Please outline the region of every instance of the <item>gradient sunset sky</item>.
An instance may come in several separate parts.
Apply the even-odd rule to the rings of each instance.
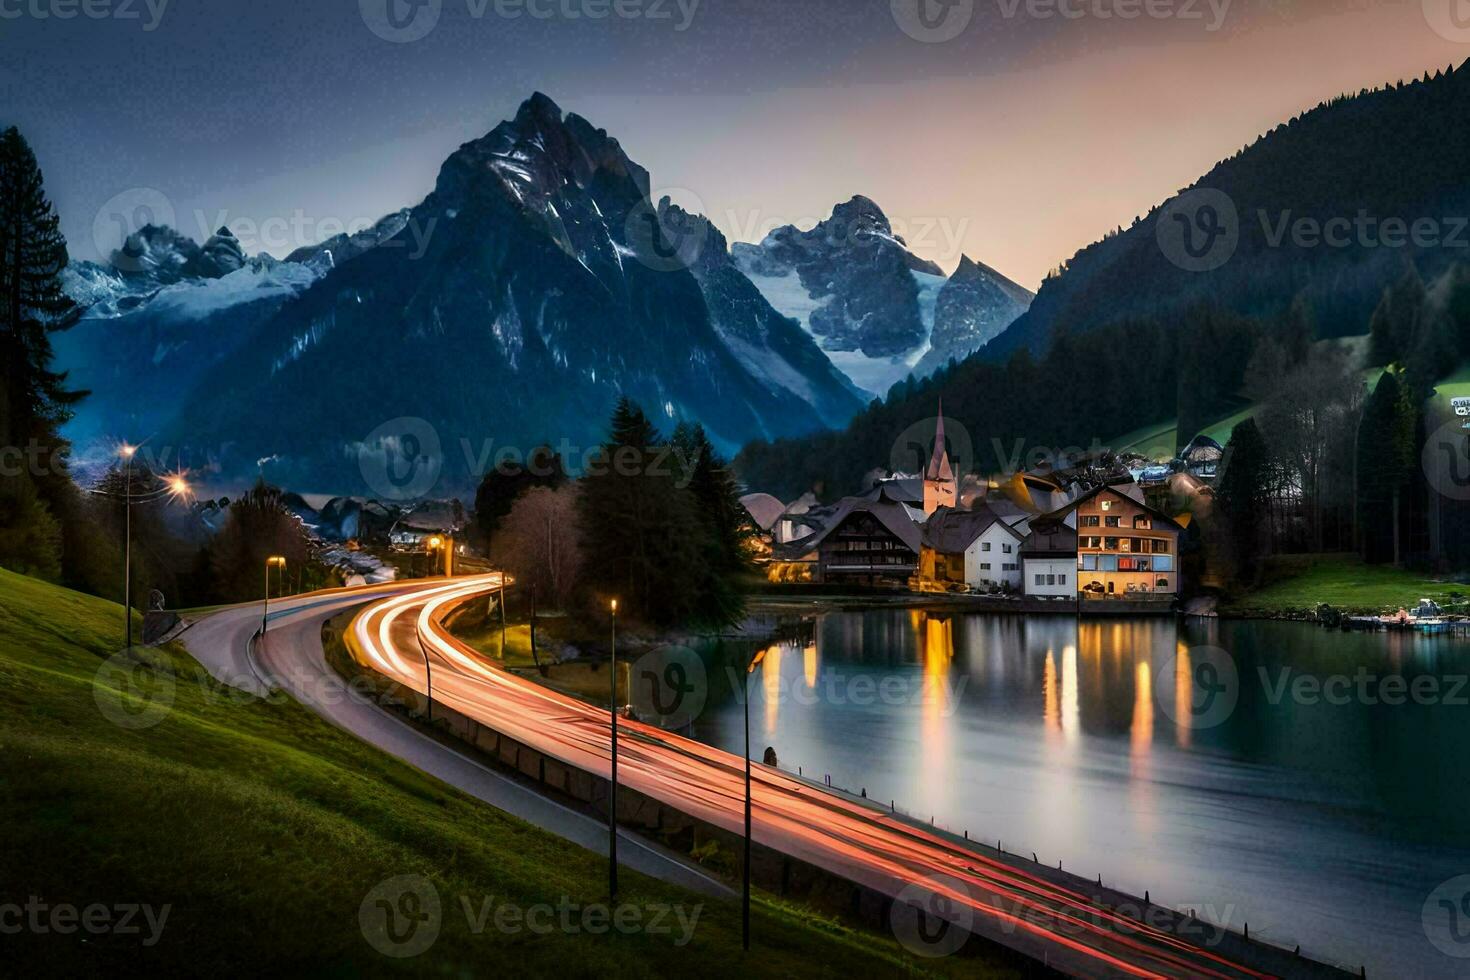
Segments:
[[[0,19],[0,124],[18,124],[38,153],[75,257],[95,259],[118,242],[98,218],[107,203],[146,187],[163,195],[182,231],[199,239],[221,223],[254,227],[275,218],[272,234],[241,234],[247,250],[280,254],[419,200],[431,189],[439,164],[460,142],[484,134],[536,89],[609,131],[653,174],[653,188],[706,213],[734,240],[753,240],[779,224],[810,225],[855,193],[877,200],[917,252],[950,269],[965,251],[1031,288],[1074,251],[1167,198],[1274,125],[1337,94],[1438,70],[1470,59],[1470,1],[1443,0],[681,0],[181,0],[102,0],[112,17],[37,18],[59,0],[5,0]],[[437,21],[423,38],[405,42],[380,37],[385,3],[395,3],[400,25],[437,8]],[[1151,7],[1170,16],[1119,19],[1118,13]],[[587,17],[609,7],[640,16]]]

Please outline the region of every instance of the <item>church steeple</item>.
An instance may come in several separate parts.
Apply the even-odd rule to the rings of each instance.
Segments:
[[[939,409],[933,454],[924,474],[924,507],[926,516],[930,516],[941,507],[955,508],[958,503],[958,483],[947,452],[942,397],[939,403]]]

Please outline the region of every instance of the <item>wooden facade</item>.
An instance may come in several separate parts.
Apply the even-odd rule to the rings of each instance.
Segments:
[[[824,583],[843,582],[856,585],[882,587],[905,587],[918,570],[919,554],[916,547],[908,543],[871,511],[858,509],[847,514],[820,543],[818,549],[818,580]]]

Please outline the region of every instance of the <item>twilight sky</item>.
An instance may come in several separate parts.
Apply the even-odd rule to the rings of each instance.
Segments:
[[[0,125],[18,124],[38,153],[75,258],[96,258],[119,242],[109,201],[166,200],[176,226],[197,239],[228,222],[249,251],[285,253],[423,198],[442,161],[459,143],[486,132],[537,89],[610,131],[653,175],[654,188],[706,213],[734,240],[755,240],[780,223],[809,226],[854,193],[876,199],[916,251],[951,269],[964,251],[1031,287],[1074,251],[1161,201],[1279,122],[1333,95],[1462,63],[1470,53],[1470,1],[1453,0],[0,0]]]

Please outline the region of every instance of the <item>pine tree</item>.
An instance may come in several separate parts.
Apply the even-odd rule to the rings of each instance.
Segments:
[[[671,454],[655,428],[637,405],[625,397],[619,401],[612,418],[609,438],[590,463],[578,499],[578,524],[583,553],[582,586],[599,607],[616,597],[630,616],[660,627],[699,621],[698,578],[693,572],[702,558],[698,547],[700,527],[691,495],[678,487]]]
[[[68,261],[66,242],[59,229],[59,219],[44,190],[43,178],[32,150],[14,127],[0,133],[0,332],[6,366],[6,418],[0,435],[18,444],[29,438],[55,438],[55,429],[69,418],[69,410],[83,395],[65,390],[65,374],[52,371],[53,354],[48,332],[71,325],[80,311],[63,291],[60,276]]]
[[[41,173],[31,149],[13,126],[0,134],[0,445],[17,451],[30,464],[25,471],[0,474],[0,564],[54,579],[62,572],[63,534],[58,530],[57,516],[77,509],[76,491],[66,474],[67,445],[58,432],[82,394],[65,390],[65,375],[52,370],[53,354],[48,333],[74,323],[78,310],[62,291],[60,277],[69,259],[56,213],[46,196]]]
[[[1216,504],[1226,523],[1237,580],[1248,584],[1254,582],[1258,563],[1263,551],[1262,530],[1266,525],[1271,465],[1269,449],[1255,421],[1249,418],[1234,428],[1226,453],[1227,462],[1216,489]]]
[[[741,577],[747,571],[750,528],[746,513],[739,500],[738,488],[725,462],[715,450],[701,425],[682,425],[675,431],[674,444],[679,451],[681,466],[688,467],[688,491],[692,496],[701,530],[701,550],[704,556],[699,572],[698,616],[704,625],[723,627],[738,621],[744,612]]]
[[[1402,498],[1413,474],[1416,452],[1415,432],[1417,419],[1413,399],[1393,371],[1384,374],[1366,404],[1357,442],[1359,519],[1368,528],[1363,543],[1368,561],[1380,561],[1391,555],[1396,566],[1402,558]]]

